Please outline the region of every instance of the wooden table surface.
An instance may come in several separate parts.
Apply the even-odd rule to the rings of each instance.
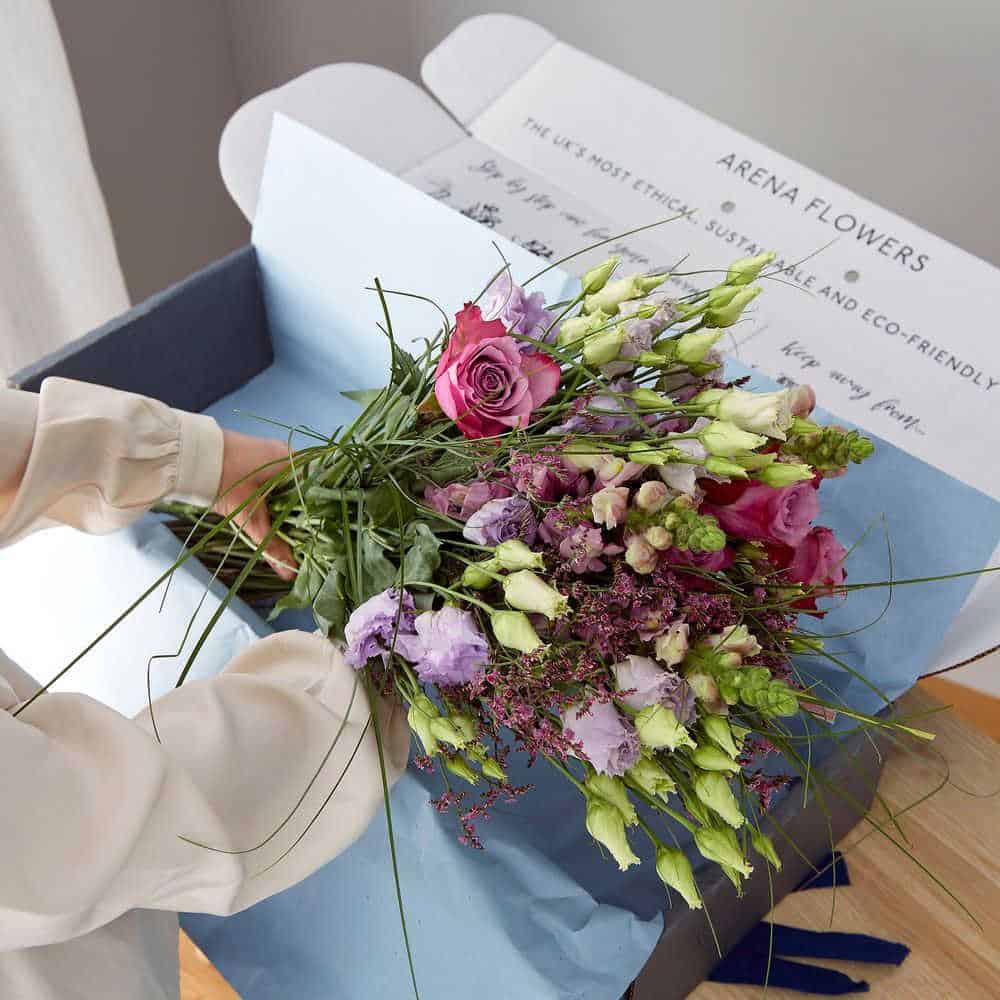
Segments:
[[[958,711],[982,725],[983,701],[964,705],[959,694],[957,712],[941,712],[920,724],[938,735],[931,749],[897,752],[889,759],[879,789],[889,807],[898,813],[932,790],[950,773],[950,783],[899,818],[914,854],[972,910],[981,928],[924,873],[879,834],[858,826],[839,847],[846,852],[852,885],[834,890],[813,890],[788,896],[774,911],[776,921],[814,930],[832,929],[864,932],[908,944],[913,952],[899,969],[844,962],[824,963],[870,982],[872,1000],[989,1000],[1000,997],[1000,744],[959,716]],[[182,937],[182,1000],[240,1000],[199,951]],[[749,1000],[766,995],[762,989],[705,983],[691,994],[691,1000]],[[901,700],[901,709],[912,714],[941,705],[924,690],[916,689]],[[803,994],[769,988],[768,1000],[802,1000]],[[940,685],[932,690],[951,701],[952,688]],[[987,730],[994,721],[1000,728],[1000,716],[986,715]]]

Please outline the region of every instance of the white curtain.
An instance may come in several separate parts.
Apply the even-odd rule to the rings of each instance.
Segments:
[[[73,83],[49,0],[0,0],[0,379],[127,309],[128,299],[116,253],[107,212],[90,157]]]

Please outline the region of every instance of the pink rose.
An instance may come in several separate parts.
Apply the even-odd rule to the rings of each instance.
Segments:
[[[478,306],[469,304],[456,315],[456,327],[438,364],[436,372],[435,395],[443,411],[452,419],[467,438],[479,438],[503,433],[511,428],[522,428],[530,421],[532,413],[556,393],[561,375],[560,367],[544,353],[522,354],[515,339],[510,337],[499,320],[484,321]]]
[[[790,551],[786,549],[783,553],[771,553],[772,561],[784,566],[785,575],[793,582],[821,588],[835,588],[842,585],[846,577],[844,563],[847,553],[830,528],[824,527],[815,527]]]
[[[808,534],[811,522],[819,514],[819,502],[813,481],[802,481],[777,489],[755,482],[748,484],[722,484],[718,486],[703,479],[708,501],[701,506],[700,513],[714,516],[726,533],[749,541],[776,542],[796,547]]]

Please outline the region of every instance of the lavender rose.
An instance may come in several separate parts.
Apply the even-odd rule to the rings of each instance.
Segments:
[[[633,726],[625,720],[613,705],[606,703],[593,703],[586,713],[580,712],[579,707],[568,709],[563,715],[563,727],[568,736],[582,745],[584,755],[598,772],[615,776],[621,776],[638,761],[640,755],[638,736]]]
[[[537,532],[537,521],[529,502],[522,497],[514,496],[488,501],[474,514],[469,518],[463,531],[463,537],[476,544],[487,546],[494,546],[511,539],[519,539],[529,545],[534,543]]]
[[[422,681],[442,685],[472,684],[481,680],[490,656],[489,646],[470,612],[452,607],[444,607],[439,611],[422,614],[416,617],[415,625],[417,638],[407,658],[412,660],[416,671]]]
[[[454,483],[444,487],[429,485],[425,488],[424,497],[430,507],[442,514],[465,522],[485,504],[491,500],[511,496],[512,490],[498,483],[479,480],[466,484]]]
[[[344,656],[347,663],[357,670],[363,668],[371,658],[380,655],[384,661],[388,658],[389,650],[394,650],[410,660],[415,648],[416,637],[414,624],[415,606],[410,593],[390,588],[371,598],[354,610],[345,627],[346,650]]]

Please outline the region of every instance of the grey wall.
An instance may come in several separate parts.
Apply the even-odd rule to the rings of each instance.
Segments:
[[[670,0],[126,0],[53,0],[80,95],[91,144],[133,296],[141,297],[239,243],[247,234],[217,178],[216,151],[221,126],[241,101],[320,64],[347,60],[379,63],[416,79],[421,57],[464,18],[491,10],[520,14],[542,23],[561,38],[623,68],[1000,266],[1000,219],[991,202],[1000,154],[1000,6],[995,0],[860,0],[805,4],[798,0],[701,0],[697,4]]]
[[[217,164],[218,139],[225,122],[241,102],[232,65],[228,13],[219,0],[52,0],[80,101],[92,155],[105,196],[127,285],[136,302],[246,241],[248,230],[220,180]]]

